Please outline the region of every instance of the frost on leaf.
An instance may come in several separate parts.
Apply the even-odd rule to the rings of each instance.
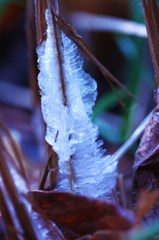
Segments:
[[[72,191],[81,194],[104,199],[109,199],[116,182],[116,173],[117,161],[114,162],[111,156],[104,157],[105,150],[102,148],[103,142],[98,140],[98,129],[91,121],[92,109],[95,103],[97,92],[97,84],[93,78],[83,70],[83,59],[77,47],[58,27],[49,6],[45,13],[45,17],[47,28],[47,32],[46,39],[37,48],[39,68],[40,72],[38,78],[39,85],[41,92],[41,103],[43,116],[47,126],[46,135],[46,141],[51,145],[58,156],[58,164],[59,168],[58,181],[56,190],[65,191]]]

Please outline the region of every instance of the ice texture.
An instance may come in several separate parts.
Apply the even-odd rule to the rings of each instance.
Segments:
[[[47,34],[47,38],[37,49],[39,69],[38,81],[41,92],[41,103],[43,116],[47,126],[46,135],[46,140],[53,148],[57,154],[59,159],[58,163],[59,167],[59,179],[57,187],[58,190],[70,191],[70,184],[69,175],[72,175],[73,179],[73,191],[77,192],[80,194],[103,199],[111,194],[116,182],[117,162],[110,156],[104,157],[105,150],[101,148],[103,144],[101,140],[98,140],[98,129],[91,121],[92,110],[97,96],[97,84],[93,78],[83,70],[83,59],[76,45],[61,31],[60,32],[61,43],[60,48],[62,55],[62,63],[65,85],[66,101],[67,103],[65,107],[61,83],[58,59],[57,45],[50,11],[46,9]]]

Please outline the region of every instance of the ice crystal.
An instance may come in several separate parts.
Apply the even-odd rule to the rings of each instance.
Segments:
[[[59,179],[57,189],[60,190],[70,191],[70,181],[72,181],[72,190],[81,194],[94,197],[105,198],[110,195],[115,185],[116,177],[116,173],[117,161],[114,162],[111,156],[104,157],[105,150],[101,148],[103,144],[101,140],[98,140],[98,129],[91,121],[92,109],[95,103],[97,92],[97,84],[93,78],[83,70],[83,59],[76,45],[59,29],[60,41],[60,49],[62,60],[62,66],[60,66],[58,60],[57,39],[55,36],[55,31],[51,15],[49,8],[46,12],[47,35],[46,39],[37,49],[39,68],[40,72],[38,78],[39,85],[41,92],[41,105],[44,119],[47,125],[46,140],[53,148],[57,154],[59,159],[58,163],[59,167]],[[64,98],[62,88],[60,72],[60,68],[62,68],[64,79],[64,83],[66,98],[66,105],[64,102]]]

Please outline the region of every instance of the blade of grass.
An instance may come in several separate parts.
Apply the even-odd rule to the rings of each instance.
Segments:
[[[156,220],[154,223],[144,227],[140,230],[131,234],[128,238],[127,236],[127,240],[150,240],[154,239],[155,236],[159,234],[159,220]],[[156,239],[158,239],[157,237]]]
[[[27,175],[23,161],[23,157],[22,153],[17,145],[16,141],[15,141],[7,127],[5,126],[1,120],[0,121],[0,128],[7,138],[10,144],[15,155],[17,161],[20,167],[22,175],[24,176],[24,179],[26,179],[27,182],[28,177],[27,179]]]
[[[147,29],[148,34],[148,38],[151,52],[153,64],[154,65],[155,75],[157,82],[158,87],[159,85],[159,50],[158,46],[159,40],[159,12],[158,1],[156,0],[142,0],[143,7],[144,11],[144,15]]]
[[[150,120],[152,116],[152,111],[141,123],[133,133],[129,139],[113,154],[114,159],[119,159],[117,160],[121,159],[121,158],[128,150],[140,136],[145,129]]]
[[[107,111],[111,109],[117,105],[118,104],[117,99],[118,101],[118,98],[116,94],[111,92],[110,94],[108,91],[108,93],[102,96],[96,103],[93,109],[93,120],[95,120],[102,112]],[[127,97],[124,92],[120,89],[117,89],[117,90],[124,101]]]
[[[24,232],[23,234],[25,239],[42,239],[39,235],[37,231],[36,231],[30,216],[29,215],[28,211],[24,203],[22,195],[20,194],[19,193],[14,183],[14,181],[9,168],[7,165],[7,157],[6,159],[7,153],[5,156],[5,149],[3,145],[1,138],[0,140],[0,172],[5,186],[8,194],[15,210],[16,210],[17,218]]]
[[[108,32],[124,34],[129,35],[133,35],[139,37],[147,38],[147,34],[146,30],[145,25],[137,22],[123,19],[115,17],[110,16],[106,16],[97,14],[93,14],[84,12],[75,12],[71,14],[71,21],[74,26],[79,29],[83,31],[83,30],[90,31],[104,31]]]
[[[135,36],[132,40],[134,46],[136,50],[134,55],[128,61],[129,76],[128,77],[128,83],[127,85],[133,95],[137,96],[139,89],[143,70],[145,66],[144,67],[143,56],[143,39],[140,39],[136,37]],[[121,128],[121,138],[124,142],[127,139],[134,129],[135,121],[136,117],[135,116],[136,112],[132,111],[132,107],[137,103],[133,99],[129,98],[127,101],[126,108],[126,112],[124,109],[124,113],[122,110],[123,121],[123,125]],[[129,1],[131,11],[132,19],[133,21],[138,22],[143,22],[143,18],[141,8],[140,0]]]
[[[7,203],[6,202],[5,197],[1,188],[0,189],[0,208],[5,229],[8,239],[17,240],[17,234],[15,225],[13,220],[8,209]]]

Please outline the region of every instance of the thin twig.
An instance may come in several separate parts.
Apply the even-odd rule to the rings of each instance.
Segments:
[[[1,210],[2,217],[4,224],[5,229],[8,239],[17,240],[18,240],[18,238],[16,228],[14,223],[15,223],[10,214],[5,197],[3,193],[4,188],[3,191],[0,186],[0,212]]]
[[[21,172],[23,176],[26,180],[27,182],[28,180],[27,175],[23,161],[23,157],[22,153],[17,145],[16,141],[15,141],[10,132],[8,129],[0,119],[0,128],[4,133],[8,139],[13,151],[14,151],[15,156],[18,163],[20,167]]]
[[[146,117],[137,128],[126,142],[114,153],[112,157],[114,158],[113,162],[117,160],[117,159],[119,160],[128,150],[138,139],[141,135],[143,131],[144,131],[150,120],[152,116],[152,113],[154,112],[152,112],[147,116]]]
[[[110,72],[107,68],[102,65],[96,57],[92,54],[84,40],[77,34],[75,32],[62,18],[63,17],[59,16],[59,11],[55,9],[51,0],[48,0],[52,9],[52,12],[59,26],[63,31],[79,48],[85,57],[93,63],[100,71],[104,77],[108,82],[113,91],[114,91],[115,87],[112,88],[113,84],[114,83],[118,85],[126,94],[130,96],[138,102],[138,101],[134,95],[111,73]],[[46,2],[48,1],[35,0],[35,13],[36,17],[37,33],[37,44],[40,45],[46,38],[46,23],[44,19],[45,19],[45,11],[44,11],[47,7]],[[118,99],[122,106],[124,105],[124,104],[121,98],[118,93]]]
[[[27,239],[35,239],[40,240],[38,232],[34,229],[33,223],[27,209],[22,200],[22,197],[17,190],[15,185],[14,182],[13,178],[7,165],[7,162],[4,156],[4,153],[5,149],[3,149],[3,145],[1,139],[0,140],[0,172],[5,186],[14,208],[16,211],[17,217],[20,224],[21,225],[24,232],[23,234],[26,240]]]
[[[159,14],[158,1],[156,0],[142,0],[143,7],[144,11],[144,15],[147,29],[148,34],[148,38],[151,52],[153,64],[154,66],[155,74],[158,86],[159,86],[159,46],[158,48],[159,40]]]
[[[42,29],[42,27],[41,22],[43,22],[46,28],[45,31],[46,33],[47,27],[47,23],[45,17],[46,8],[47,9],[49,9],[50,15],[51,13],[53,32],[53,39],[55,42],[57,53],[58,72],[61,86],[63,102],[64,106],[68,106],[68,98],[66,92],[66,88],[65,84],[66,84],[63,66],[63,54],[61,46],[62,46],[61,39],[60,29],[59,28],[56,21],[56,17],[51,10],[53,6],[54,10],[56,7],[56,12],[58,12],[58,3],[56,0],[50,1],[51,0],[46,0],[43,8],[42,4],[38,7],[40,7],[40,10],[37,11],[36,9],[36,14],[40,15],[39,14],[39,11],[40,11],[41,16],[40,21],[41,21],[39,24],[37,21],[38,26],[37,27],[37,31],[41,31],[38,29]],[[69,164],[69,172],[68,176],[70,184],[70,190],[73,191],[73,187],[71,186],[75,186],[75,182],[74,171],[72,167],[72,164]],[[40,189],[43,188],[47,178],[49,172],[48,168],[48,164],[49,166],[51,162],[51,159],[48,159],[48,162],[46,166],[42,180],[40,184]],[[73,156],[71,156],[68,162],[71,163]],[[38,19],[40,17],[36,15],[36,19]],[[71,139],[72,137],[70,134],[69,138]],[[41,39],[42,39],[42,37],[38,38]]]
[[[55,165],[51,163],[54,162],[58,162],[58,158],[55,152],[51,149],[49,155],[48,159],[43,175],[39,185],[39,190],[45,190],[45,185],[49,174],[52,169],[56,170],[54,171],[56,172],[53,177],[51,187],[49,188],[53,189],[53,188],[56,184],[57,169],[57,165],[54,169],[54,166],[52,165]]]
[[[55,15],[57,23],[59,26],[68,37],[77,45],[85,57],[93,63],[100,71],[104,77],[113,83],[116,83],[126,94],[130,96],[137,101],[137,100],[134,95],[130,92],[129,91],[116,77],[112,75],[106,67],[101,64],[97,58],[93,55],[89,49],[89,48],[85,42],[80,36],[76,34],[73,28],[65,22],[61,16],[59,16],[53,6],[54,5],[51,5],[53,14]]]

